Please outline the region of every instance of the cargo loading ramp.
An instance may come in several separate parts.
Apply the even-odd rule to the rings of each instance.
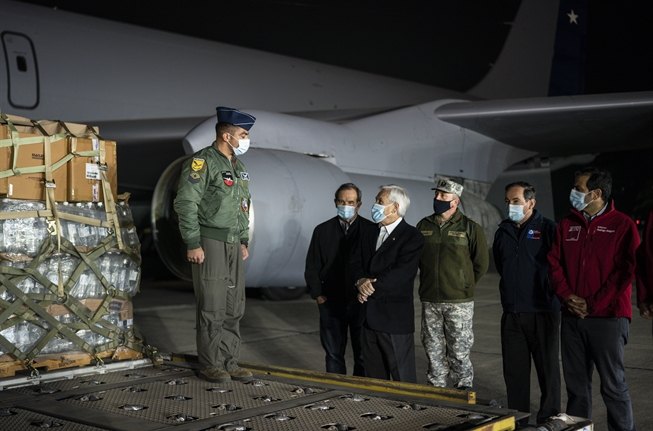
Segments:
[[[169,358],[161,367],[155,367],[147,360],[131,361],[99,367],[79,368],[77,376],[70,370],[49,373],[38,379],[15,377],[13,384],[21,386],[0,392],[0,430],[33,430],[40,426],[66,431],[117,430],[161,431],[220,430],[424,430],[515,430],[515,421],[527,415],[511,410],[477,404],[474,392],[433,388],[422,385],[408,384],[243,363],[255,373],[255,381],[246,384],[233,381],[222,384],[209,383],[196,377],[193,363],[179,361],[184,358]]]

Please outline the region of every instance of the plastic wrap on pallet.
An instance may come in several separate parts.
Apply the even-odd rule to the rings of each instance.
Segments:
[[[82,302],[95,300],[95,310],[107,295],[107,288],[90,267],[86,267],[79,274],[78,265],[87,265],[78,257],[65,252],[56,252],[46,257],[37,255],[49,234],[45,217],[17,218],[0,219],[0,265],[21,270],[34,267],[37,261],[36,271],[55,286],[68,286],[66,294]],[[110,288],[132,295],[137,294],[140,276],[140,267],[130,256],[116,249],[110,249],[95,258],[94,263]],[[52,328],[49,322],[35,315],[30,321],[21,321],[0,331],[1,336],[23,353],[30,352]],[[60,218],[60,234],[83,252],[88,252],[113,233],[110,229]],[[121,232],[125,244],[137,251],[140,245],[129,206],[122,202],[115,205]],[[84,203],[78,204],[58,203],[56,211],[103,221],[108,220],[103,203]],[[126,302],[131,312],[131,304],[125,300],[112,301],[108,310],[101,318],[118,328],[123,333],[133,328],[133,317],[120,308]],[[9,199],[0,199],[0,211],[7,213],[41,210],[45,209],[44,202]],[[26,272],[22,279],[16,278],[15,286],[23,293],[37,295],[52,294],[52,285],[48,288]],[[39,354],[63,353],[82,350],[78,345],[58,335],[52,339],[40,350]],[[77,329],[75,334],[90,345],[96,347],[112,341],[87,326],[88,329]],[[54,318],[65,325],[83,324],[83,320],[72,312],[63,315],[60,311]],[[0,299],[9,303],[16,301],[15,295],[0,283]],[[78,276],[74,284],[68,282],[76,271]],[[7,352],[1,345],[0,354]]]
[[[30,257],[36,256],[43,242],[48,235],[47,228],[47,224],[45,218],[30,217],[31,218],[20,218],[4,220],[0,222],[0,252],[22,253]],[[30,201],[10,199],[0,199],[0,212],[18,212],[42,210],[46,208],[45,203],[40,201]]]

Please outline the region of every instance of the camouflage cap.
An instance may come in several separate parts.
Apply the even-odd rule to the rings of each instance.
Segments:
[[[438,190],[442,191],[446,193],[452,193],[457,195],[460,197],[463,191],[463,187],[462,185],[450,180],[439,180],[435,188],[432,188],[432,190]]]

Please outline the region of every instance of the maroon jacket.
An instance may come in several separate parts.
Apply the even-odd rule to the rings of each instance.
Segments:
[[[614,209],[614,202],[610,201],[604,213],[594,218],[589,224],[581,212],[572,209],[572,214],[561,220],[556,229],[552,247],[548,255],[551,285],[562,302],[570,295],[574,294],[586,300],[590,317],[623,317],[632,318],[631,294],[635,267],[635,254],[640,239],[634,222],[626,215]],[[563,312],[570,313],[564,306]]]
[[[636,269],[637,301],[638,304],[643,301],[653,301],[653,210],[650,210],[642,242],[637,250],[637,265]]]

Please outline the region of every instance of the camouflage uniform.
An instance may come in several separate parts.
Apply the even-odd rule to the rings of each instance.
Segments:
[[[429,361],[427,376],[428,382],[437,387],[445,387],[447,382],[447,375],[459,387],[472,387],[474,374],[469,354],[474,341],[472,322],[474,310],[474,301],[462,303],[434,303],[422,302],[421,339]]]
[[[473,370],[469,355],[474,339],[472,327],[474,288],[488,268],[489,258],[487,243],[481,226],[457,210],[450,219],[440,225],[435,214],[424,218],[416,225],[425,237],[425,245],[420,264],[420,298],[423,305],[422,322],[422,342],[429,360],[428,381],[435,386],[445,387],[448,374],[456,388],[471,387],[473,380]],[[436,189],[459,195],[462,191],[462,186],[452,182],[442,180]]]

